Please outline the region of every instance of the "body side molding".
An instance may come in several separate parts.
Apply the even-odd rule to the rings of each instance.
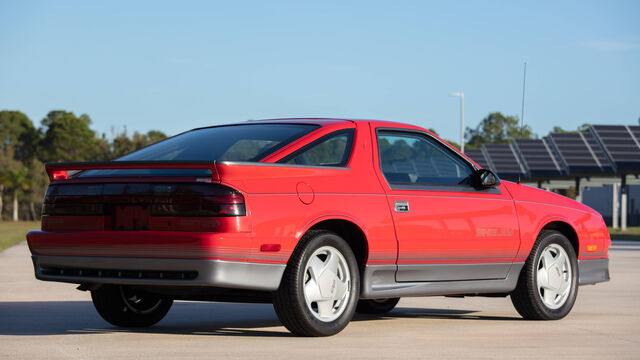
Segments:
[[[366,265],[363,275],[361,294],[361,299],[374,299],[398,297],[419,296],[429,296],[463,294],[502,293],[508,293],[515,289],[519,275],[524,263],[513,263],[506,277],[501,279],[445,281],[409,282],[396,282],[395,278],[396,274],[397,266],[393,265]]]

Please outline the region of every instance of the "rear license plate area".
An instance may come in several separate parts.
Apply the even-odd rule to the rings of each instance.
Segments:
[[[149,230],[149,225],[150,213],[149,206],[143,205],[116,205],[114,211],[114,230],[121,231],[132,231]]]

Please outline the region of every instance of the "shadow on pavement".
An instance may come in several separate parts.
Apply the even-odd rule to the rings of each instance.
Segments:
[[[205,335],[274,337],[286,337],[293,336],[282,326],[270,304],[209,303],[205,302],[176,302],[166,317],[154,327],[139,329],[125,329],[112,326],[100,318],[90,301],[38,301],[36,302],[0,302],[0,335],[53,335],[111,333],[146,333],[196,335]],[[466,310],[411,308],[398,307],[390,313],[382,315],[356,315],[352,321],[379,321],[397,318],[423,318],[473,320],[521,320],[515,317],[502,317],[473,315],[478,311]],[[262,330],[275,327],[276,329]]]
[[[421,308],[411,308],[397,307],[392,312],[381,315],[370,315],[356,314],[353,321],[390,319],[397,318],[417,318],[440,319],[465,320],[480,320],[503,321],[505,320],[518,321],[523,319],[519,317],[488,316],[486,315],[473,315],[479,311],[471,310],[439,309]]]

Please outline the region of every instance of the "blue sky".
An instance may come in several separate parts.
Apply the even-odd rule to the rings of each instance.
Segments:
[[[371,118],[407,122],[434,128],[447,138],[458,140],[458,100],[447,95],[453,91],[464,91],[466,123],[473,126],[491,111],[520,115],[523,61],[528,63],[525,122],[542,136],[556,124],[571,129],[583,123],[637,124],[640,113],[640,1],[632,1],[290,1],[22,1],[0,0],[0,109],[21,109],[37,124],[52,108],[90,114],[94,129],[110,134],[113,128],[145,131],[156,128],[172,134],[194,127],[270,117],[315,116]]]

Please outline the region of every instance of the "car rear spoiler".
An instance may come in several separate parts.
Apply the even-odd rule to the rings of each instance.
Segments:
[[[45,163],[45,169],[51,181],[70,179],[69,171],[96,170],[129,169],[206,169],[211,171],[211,180],[215,181],[219,181],[219,175],[216,168],[216,161],[104,161],[100,162],[69,162]]]

